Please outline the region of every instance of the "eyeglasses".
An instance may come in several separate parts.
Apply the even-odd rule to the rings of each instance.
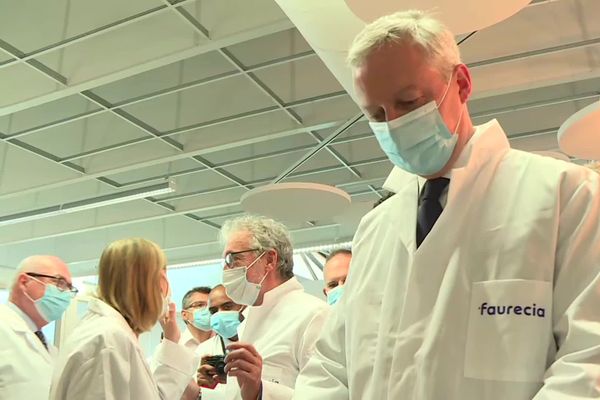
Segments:
[[[232,268],[234,262],[239,261],[239,257],[236,257],[239,255],[245,253],[252,252],[256,252],[260,250],[259,248],[254,248],[252,249],[245,250],[234,252],[229,253],[225,256],[224,261],[224,266],[228,268]]]
[[[26,275],[36,278],[45,278],[52,279],[55,283],[55,285],[60,291],[65,292],[69,291],[74,297],[78,292],[78,290],[65,280],[62,276],[58,275],[55,276],[37,273],[26,273]]]
[[[207,307],[207,303],[206,302],[198,301],[193,303],[192,303],[183,309],[187,310],[193,308],[203,308]]]

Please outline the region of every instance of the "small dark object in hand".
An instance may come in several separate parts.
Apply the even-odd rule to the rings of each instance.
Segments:
[[[208,356],[204,358],[203,363],[210,365],[216,369],[217,374],[220,383],[227,383],[227,375],[225,371],[225,355],[216,355],[214,356]]]

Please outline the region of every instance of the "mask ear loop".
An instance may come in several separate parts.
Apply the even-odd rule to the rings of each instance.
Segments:
[[[445,99],[446,96],[449,90],[450,85],[452,81],[452,79],[454,75],[455,69],[453,69],[449,79],[448,80],[445,91],[439,103],[437,103],[438,108],[439,108]]]

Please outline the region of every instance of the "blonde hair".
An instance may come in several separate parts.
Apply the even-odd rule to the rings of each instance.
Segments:
[[[591,162],[585,165],[585,166],[594,171],[600,174],[600,162],[596,161],[595,162]]]
[[[116,241],[112,243],[103,251],[99,264],[98,297],[115,309],[122,315],[136,334],[151,330],[161,315],[163,308],[163,297],[160,289],[161,277],[161,271],[166,268],[166,260],[163,252],[158,245],[151,241],[140,238],[131,238]]]
[[[350,48],[347,60],[351,67],[357,68],[363,65],[367,57],[374,51],[387,44],[403,42],[420,46],[428,60],[445,76],[449,77],[456,65],[461,64],[461,59],[459,50],[453,35],[445,25],[425,12],[417,10],[408,10],[381,17],[368,25],[356,36]]]

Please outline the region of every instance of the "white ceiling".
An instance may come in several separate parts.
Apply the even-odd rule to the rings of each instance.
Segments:
[[[360,111],[273,0],[129,0],[74,0],[0,0],[0,217],[153,184],[168,178],[176,180],[177,192],[168,195],[0,227],[0,265],[14,267],[23,257],[38,253],[57,254],[69,262],[77,275],[90,274],[103,247],[112,240],[131,235],[152,238],[164,247],[172,264],[218,257],[221,251],[216,241],[218,227],[229,217],[240,214],[239,197],[250,189],[270,182]],[[473,35],[461,44],[464,60],[471,66],[476,90],[470,108],[478,123],[498,117],[515,147],[530,151],[557,149],[556,130],[568,116],[599,98],[600,75],[600,2],[596,0],[537,1],[510,19]],[[369,209],[391,167],[364,122],[360,121],[288,176],[284,181],[308,181],[339,186],[352,195],[353,206],[344,216],[290,225],[296,247],[349,240],[361,215]]]

